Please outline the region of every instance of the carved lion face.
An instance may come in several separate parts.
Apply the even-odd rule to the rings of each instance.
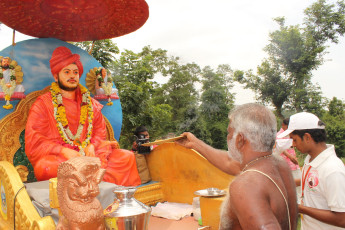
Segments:
[[[68,179],[67,193],[70,199],[74,201],[78,201],[82,203],[89,203],[100,193],[99,188],[98,184],[99,184],[103,175],[103,170],[105,169],[101,169],[93,165],[90,165],[83,170],[74,172],[71,175]]]

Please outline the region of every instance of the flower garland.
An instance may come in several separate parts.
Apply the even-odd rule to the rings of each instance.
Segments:
[[[67,121],[65,106],[63,105],[63,101],[60,89],[57,83],[53,82],[51,86],[50,90],[52,97],[52,101],[54,108],[54,116],[57,122],[57,127],[59,131],[60,135],[65,143],[70,145],[73,147],[78,147],[80,153],[85,155],[84,150],[82,150],[90,144],[93,126],[92,124],[93,116],[93,109],[90,94],[86,88],[79,84],[81,90],[82,96],[81,110],[78,129],[74,136],[68,126],[68,119]],[[88,119],[87,135],[84,141],[80,143],[80,137],[82,133],[84,126],[86,122],[86,119]]]
[[[102,67],[98,68],[100,69],[97,69],[95,73],[99,86],[101,86],[102,83],[104,83],[104,80],[101,75],[101,71]]]
[[[5,95],[6,105],[3,106],[3,108],[8,109],[12,109],[14,105],[10,104],[10,100],[12,95],[13,94],[16,87],[16,82],[15,71],[13,66],[9,66],[9,70],[11,71],[10,79],[10,83],[6,83],[4,78],[3,75],[3,70],[1,66],[0,69],[0,85]]]
[[[107,82],[105,82],[101,75],[102,73],[101,74],[102,67],[101,67],[95,72],[99,86],[104,90],[104,93],[107,97],[108,95],[108,103],[106,105],[110,106],[114,104],[111,101],[110,96],[112,92],[112,85],[113,87],[112,79],[108,77],[107,80]]]
[[[112,84],[113,86],[112,82],[108,82],[104,83],[104,81],[101,85],[101,86],[104,91],[106,96],[108,96],[108,101],[107,105],[111,106],[113,103],[111,101],[110,96],[112,92]]]

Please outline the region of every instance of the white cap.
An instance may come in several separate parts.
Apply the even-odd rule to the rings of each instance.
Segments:
[[[282,138],[288,135],[294,131],[295,130],[315,129],[325,129],[324,125],[319,124],[320,119],[315,115],[311,113],[306,112],[303,112],[292,115],[289,120],[289,124],[287,130],[277,136],[278,138]]]

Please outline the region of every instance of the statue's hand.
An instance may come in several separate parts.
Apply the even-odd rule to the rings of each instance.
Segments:
[[[107,146],[111,146],[112,149],[116,149],[120,148],[118,142],[116,141],[102,141],[99,146],[99,148],[102,148]]]
[[[61,151],[61,153],[65,158],[70,159],[76,157],[80,157],[81,155],[80,153],[74,150],[67,148],[63,148]]]
[[[85,156],[94,157],[95,157],[95,149],[93,144],[89,144],[84,150],[85,154]]]

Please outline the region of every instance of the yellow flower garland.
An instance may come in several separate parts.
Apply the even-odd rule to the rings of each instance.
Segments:
[[[81,90],[82,98],[82,102],[81,111],[77,133],[73,135],[68,126],[68,120],[67,120],[65,107],[63,104],[62,98],[61,91],[57,83],[53,82],[51,86],[50,90],[52,97],[52,101],[54,108],[54,116],[56,120],[59,133],[65,143],[69,144],[72,146],[76,146],[79,148],[79,152],[85,155],[83,149],[89,145],[90,143],[93,128],[92,124],[93,116],[93,109],[90,94],[86,88],[79,84]],[[86,119],[88,119],[88,124],[87,135],[84,141],[80,143],[80,137],[84,126],[86,122]]]

